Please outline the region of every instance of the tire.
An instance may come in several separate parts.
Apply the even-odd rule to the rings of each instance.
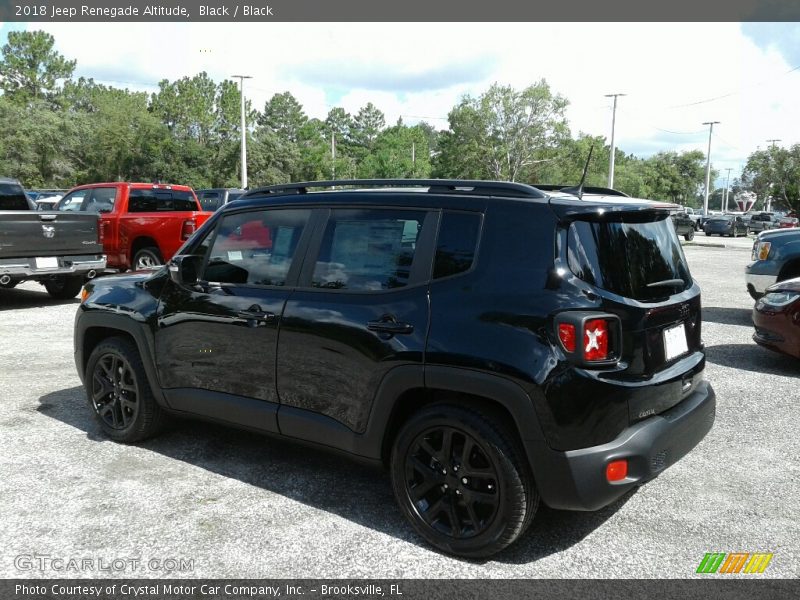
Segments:
[[[390,463],[393,491],[402,512],[419,534],[439,550],[462,557],[483,558],[495,554],[512,543],[523,534],[535,514],[539,500],[528,465],[515,433],[498,420],[488,417],[478,410],[449,404],[439,404],[424,408],[409,419],[394,440]]]
[[[125,443],[137,442],[156,435],[163,429],[168,416],[156,402],[151,390],[138,349],[126,338],[114,337],[105,340],[95,347],[89,358],[84,378],[88,403],[103,432],[113,440]]]
[[[156,247],[151,247],[140,248],[134,255],[132,259],[132,269],[136,271],[145,269],[149,269],[163,265],[164,263],[160,250]]]
[[[42,282],[48,294],[55,299],[70,299],[76,297],[83,287],[84,279],[80,276],[63,276],[52,279],[46,280]]]
[[[695,230],[691,229],[684,235],[685,240],[688,241],[692,241],[694,237],[694,231]]]

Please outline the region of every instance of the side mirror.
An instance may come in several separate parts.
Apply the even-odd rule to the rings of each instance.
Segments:
[[[113,210],[113,208],[109,206],[102,206],[98,209],[98,213],[104,214],[105,213],[111,213]]]
[[[203,256],[194,255],[179,255],[173,257],[168,264],[169,275],[173,282],[179,285],[192,285],[198,282],[199,271],[202,265]]]

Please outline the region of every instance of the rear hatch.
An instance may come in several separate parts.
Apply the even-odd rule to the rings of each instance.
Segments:
[[[619,364],[599,373],[599,377],[631,388],[629,411],[631,423],[674,406],[692,391],[701,379],[702,362],[700,287],[693,281],[683,252],[665,205],[625,202],[604,203],[588,201],[578,202],[573,201],[550,201],[561,222],[561,261],[580,281],[578,285],[588,294],[599,296],[602,310],[618,317],[620,322]]]

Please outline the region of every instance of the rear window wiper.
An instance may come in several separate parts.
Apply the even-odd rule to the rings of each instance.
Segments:
[[[646,288],[663,287],[681,287],[686,285],[686,282],[682,279],[667,279],[665,280],[659,281],[646,284]]]

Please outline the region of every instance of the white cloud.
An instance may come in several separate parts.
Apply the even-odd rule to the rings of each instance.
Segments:
[[[795,109],[800,92],[800,71],[786,74],[792,68],[775,48],[760,49],[734,24],[644,24],[426,23],[296,24],[45,23],[29,25],[31,29],[45,28],[55,36],[58,48],[66,57],[78,59],[79,74],[128,83],[131,88],[205,71],[218,80],[240,72],[255,77],[246,84],[248,96],[259,109],[273,93],[290,90],[312,116],[323,118],[333,102],[354,113],[369,100],[385,112],[390,125],[402,114],[407,123],[422,117],[443,128],[447,113],[464,93],[479,94],[495,81],[523,88],[545,77],[553,89],[572,101],[568,114],[573,132],[610,135],[610,101],[603,94],[622,91],[617,117],[618,148],[639,153],[697,148],[705,150],[708,136],[703,121],[719,120],[711,152],[716,168],[735,167],[734,177],[746,156],[771,138],[782,138],[782,144],[800,143],[800,112]],[[478,80],[455,68],[451,78],[443,75],[440,89],[388,91],[385,76],[378,91],[365,81],[356,89],[337,89],[312,82],[313,69],[301,68],[320,64],[347,74],[347,81],[359,81],[357,70],[403,75],[403,81],[454,65],[473,65],[490,74]],[[691,103],[732,93],[713,102]]]

